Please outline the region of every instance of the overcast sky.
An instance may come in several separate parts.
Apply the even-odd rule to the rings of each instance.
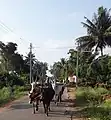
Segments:
[[[0,25],[0,40],[4,42],[10,42],[8,41],[16,42],[18,45],[18,51],[22,54],[26,55],[25,54],[29,52],[29,45],[31,41],[34,47],[33,51],[35,54],[37,59],[43,61],[45,61],[51,64],[55,61],[59,60],[62,57],[67,57],[67,53],[69,49],[69,48],[66,47],[71,47],[71,48],[75,47],[75,38],[76,38],[85,34],[86,34],[86,29],[82,27],[81,22],[84,21],[84,16],[85,16],[91,19],[94,12],[96,12],[98,7],[102,5],[105,7],[110,8],[111,2],[111,0],[0,0],[0,22],[2,22],[12,30],[12,32],[6,28]],[[111,49],[110,49],[106,49],[105,52],[109,54]],[[65,49],[53,49],[59,47],[63,48]]]

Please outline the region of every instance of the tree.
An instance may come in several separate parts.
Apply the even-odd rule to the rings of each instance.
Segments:
[[[76,69],[77,57],[77,51],[73,50],[75,49],[70,49],[68,53],[70,55],[68,61],[68,75],[73,74],[71,73],[76,73]]]
[[[31,56],[32,66],[33,66],[36,61],[36,59],[34,54],[29,53],[31,52],[29,52],[27,56],[25,56],[25,63],[30,66],[30,54],[31,54]]]
[[[61,58],[61,66],[63,70],[63,77],[64,81],[66,77],[66,69],[67,71],[66,64],[66,60],[63,58]]]
[[[14,69],[17,73],[21,73],[23,71],[24,67],[24,63],[23,56],[18,53],[16,53],[12,55],[12,57],[11,64],[12,64]]]
[[[6,86],[10,86],[13,87],[13,85],[23,85],[29,83],[30,64],[30,51],[28,54],[25,58],[26,59],[23,59],[23,55],[19,54],[17,51],[17,44],[15,43],[10,42],[6,44],[4,44],[4,43],[0,41],[0,71],[1,69],[0,74],[0,87]],[[32,75],[35,81],[39,76],[39,78],[43,76],[45,80],[46,74],[46,70],[48,69],[47,64],[46,62],[42,63],[44,62],[39,61],[36,59],[34,54],[31,54],[32,60]]]
[[[95,46],[95,51],[101,50],[100,51],[102,56],[103,54],[103,49],[107,46],[111,46],[111,20],[110,9],[108,10],[107,8],[99,7],[98,9],[98,13],[96,14],[95,12],[92,20],[92,21],[90,20],[86,17],[85,16],[86,23],[82,22],[84,28],[85,27],[87,30],[87,35],[85,36],[80,37],[76,39],[79,44],[78,49],[80,48],[81,50],[81,48],[85,50],[90,50],[94,48]]]
[[[52,67],[50,71],[52,75],[53,74],[56,80],[61,80],[62,78],[61,77],[61,73],[62,69],[61,62],[59,61],[57,62],[55,62]]]

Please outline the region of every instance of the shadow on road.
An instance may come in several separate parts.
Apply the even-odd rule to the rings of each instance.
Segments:
[[[54,111],[50,112],[49,113],[49,117],[64,117],[64,112],[63,111],[59,112],[61,111],[58,112]]]
[[[59,102],[57,107],[73,107],[71,108],[75,107],[75,102],[73,101],[69,102],[71,101],[64,101],[60,103]]]
[[[80,110],[74,111],[69,111],[71,110],[67,111],[66,112],[65,108],[70,107],[74,107],[74,101],[70,100],[67,100],[63,101],[64,102],[58,104],[58,106],[55,105],[53,101],[51,104],[51,111],[49,113],[49,117],[58,117],[59,118],[60,117],[61,118],[65,116],[65,117],[70,118],[71,118],[72,115],[74,119],[75,118],[81,118],[81,115],[83,111],[78,111]],[[25,102],[17,102],[10,107],[12,110],[23,110],[30,109],[32,113],[32,105],[29,104]],[[39,107],[39,111],[35,113],[38,114],[44,114],[44,109],[42,103],[41,103]]]
[[[49,116],[52,117],[61,117],[66,116],[66,117],[71,119],[71,117],[74,119],[78,119],[83,117],[87,117],[84,115],[83,114],[83,110],[78,109],[72,110],[66,110],[63,108],[68,108],[66,107],[73,108],[75,106],[74,103],[74,101],[69,101],[71,102],[68,101],[64,101],[66,102],[59,103],[57,107],[56,105],[53,110],[54,111],[49,112]],[[75,108],[77,108],[76,106]],[[57,108],[59,109],[56,109]]]
[[[14,104],[16,105],[12,105],[11,108],[14,109],[28,109],[33,107],[29,104]]]

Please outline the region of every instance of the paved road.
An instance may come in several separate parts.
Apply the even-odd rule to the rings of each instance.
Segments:
[[[32,107],[28,102],[28,97],[26,96],[21,99],[14,102],[13,103],[9,108],[6,108],[0,111],[0,120],[38,120],[36,119],[41,120],[64,120],[62,119],[66,120],[70,120],[70,116],[69,115],[65,115],[65,110],[66,112],[67,107],[64,107],[68,104],[65,102],[64,102],[60,104],[57,107],[52,101],[51,106],[51,112],[50,112],[48,117],[44,114],[44,110],[42,104],[40,105],[39,110],[36,114],[32,114]],[[64,92],[63,98],[66,99],[67,99],[68,95],[67,94],[67,87]]]

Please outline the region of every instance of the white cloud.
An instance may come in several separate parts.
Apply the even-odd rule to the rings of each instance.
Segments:
[[[67,47],[71,47],[76,45],[73,44],[75,44],[73,40],[56,40],[48,39],[50,40],[46,40],[43,44],[42,43],[43,47],[51,49],[51,48],[54,49],[52,48],[57,49]]]
[[[73,40],[54,40],[50,39],[48,40],[47,40],[43,43],[41,48],[35,49],[34,53],[35,52],[38,59],[44,61],[49,62],[47,63],[52,64],[57,61],[61,59],[59,58],[66,57],[69,55],[67,54],[69,49],[72,48],[74,48],[75,45]]]

